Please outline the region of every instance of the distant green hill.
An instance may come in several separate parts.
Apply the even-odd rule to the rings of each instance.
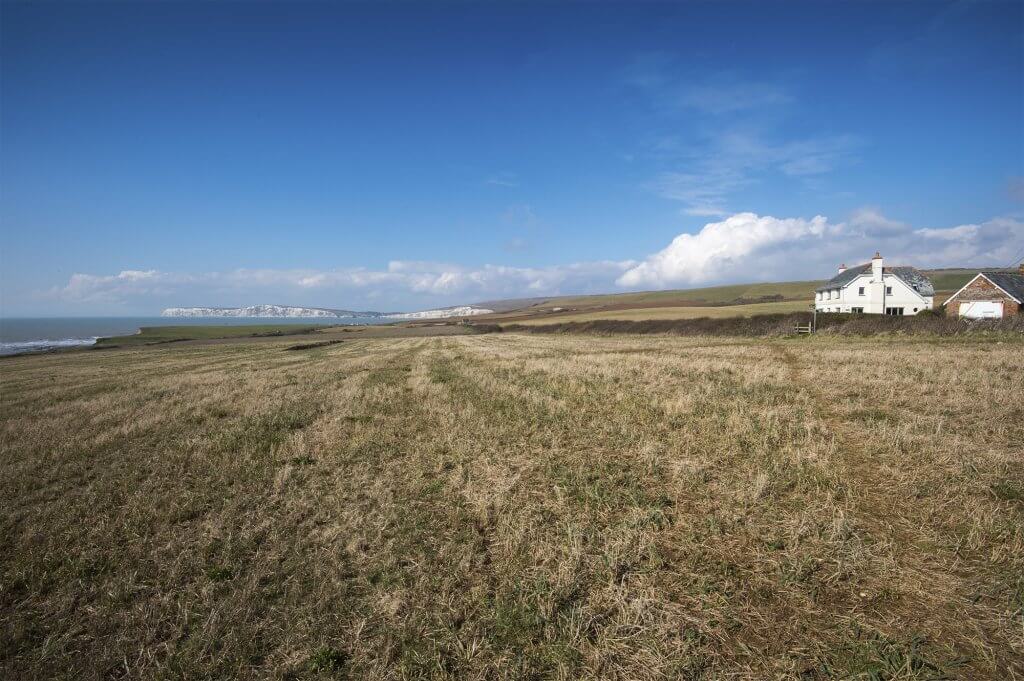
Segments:
[[[789,300],[813,297],[814,288],[819,285],[821,281],[799,281],[772,283],[743,284],[691,289],[581,296],[567,296],[551,298],[544,303],[544,307],[555,306],[583,308],[592,306],[625,305],[640,307],[647,305],[706,304],[723,304],[759,301],[766,298]]]
[[[1017,272],[1017,269],[995,268],[952,268],[950,269],[925,270],[926,275],[930,278],[936,291],[952,293],[958,290],[966,284],[981,271],[996,271]]]
[[[763,304],[775,302],[812,301],[816,287],[822,284],[825,280],[815,280],[731,285],[700,288],[644,292],[565,296],[508,301],[493,301],[487,304],[502,317],[550,313],[554,307],[578,312],[676,306],[710,306]],[[937,293],[937,302],[941,302],[976,275],[979,269],[949,268],[923,271],[930,278]],[[1001,268],[983,268],[995,271]]]

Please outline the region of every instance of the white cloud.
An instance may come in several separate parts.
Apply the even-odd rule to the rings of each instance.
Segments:
[[[489,297],[510,297],[584,291],[603,292],[613,288],[615,279],[636,262],[630,261],[603,261],[531,268],[488,265],[473,269],[437,261],[390,261],[384,270],[361,269],[313,270],[239,269],[223,272],[187,273],[127,270],[115,275],[73,274],[65,286],[51,290],[50,297],[74,303],[121,304],[139,300],[161,301],[176,305],[226,305],[277,302],[335,307],[353,307],[353,300],[382,299],[386,301],[423,300],[428,306],[448,300],[463,302]]]
[[[981,229],[980,225],[968,224],[950,228],[923,228],[914,230],[914,234],[921,237],[926,240],[932,239],[936,239],[944,241],[958,241],[962,242],[972,239],[977,236]]]
[[[70,277],[67,285],[58,291],[61,296],[68,299],[98,302],[116,302],[124,294],[139,296],[154,295],[168,290],[175,285],[186,283],[190,280],[190,275],[173,274],[163,273],[156,270],[125,270],[115,275],[95,275],[76,273]]]
[[[906,253],[911,262],[921,262],[929,266],[951,266],[978,267],[1007,266],[1016,263],[1024,249],[1024,222],[1010,217],[997,217],[981,223],[961,225],[949,228],[925,228],[913,230],[907,241]]]
[[[846,222],[830,223],[825,217],[782,219],[742,212],[721,221],[707,224],[696,234],[681,233],[664,249],[648,257],[622,275],[617,282],[620,286],[657,288],[700,285],[738,281],[770,281],[825,278],[832,275],[840,262],[851,264],[866,262],[875,250],[881,251],[889,263],[911,265],[921,268],[950,267],[988,267],[1006,265],[1024,248],[1024,223],[1012,218],[1000,217],[981,223],[942,228],[914,228],[885,216],[876,208],[866,207],[856,210]]]
[[[737,276],[749,279],[750,261],[776,245],[822,238],[828,229],[827,219],[819,215],[811,219],[779,219],[769,216],[762,217],[752,213],[739,213],[719,222],[706,224],[697,234],[680,234],[663,250],[649,257],[622,275],[617,282],[622,286],[631,287],[648,286],[658,288],[679,285],[687,285],[724,279]]]

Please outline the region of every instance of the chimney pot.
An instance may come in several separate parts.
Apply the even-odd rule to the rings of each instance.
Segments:
[[[881,253],[877,251],[876,252],[873,259],[880,259],[883,257],[879,254]]]

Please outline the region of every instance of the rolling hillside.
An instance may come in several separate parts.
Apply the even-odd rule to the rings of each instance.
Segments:
[[[702,317],[745,316],[807,309],[813,299],[814,290],[823,280],[744,284],[688,289],[597,295],[560,296],[514,301],[490,301],[487,306],[500,311],[492,315],[480,315],[477,320],[497,323],[539,323],[543,321],[588,321],[598,319],[680,319]],[[936,303],[940,303],[977,274],[977,269],[924,270],[932,281],[936,291]]]

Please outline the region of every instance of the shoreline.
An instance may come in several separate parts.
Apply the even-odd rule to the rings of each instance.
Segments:
[[[153,317],[99,317],[35,318],[13,317],[0,319],[0,337],[7,336],[0,343],[0,357],[89,349],[111,338],[142,335],[145,329],[165,327],[194,327],[198,329],[209,327],[261,327],[279,326],[283,328],[299,326],[314,326],[326,328],[337,325],[339,321],[313,317],[307,318],[240,317],[236,318],[208,317]],[[353,326],[371,326],[376,324],[360,319]],[[395,322],[389,319],[385,324]]]

